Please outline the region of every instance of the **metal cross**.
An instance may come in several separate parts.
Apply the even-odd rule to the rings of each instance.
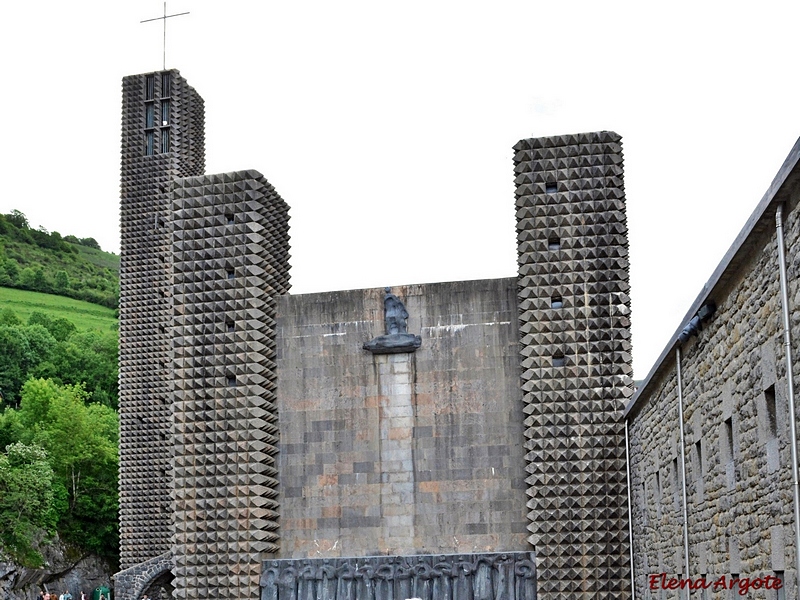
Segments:
[[[163,70],[166,70],[166,19],[168,18],[185,15],[189,14],[189,12],[177,13],[178,14],[167,15],[166,1],[164,1],[164,12],[162,17],[144,20],[140,21],[140,23],[150,22],[159,20],[163,20]]]

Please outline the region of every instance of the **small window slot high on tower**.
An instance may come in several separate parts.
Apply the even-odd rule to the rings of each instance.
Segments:
[[[171,80],[169,72],[163,72],[162,77],[161,96],[162,98],[171,96]]]
[[[566,361],[565,357],[563,353],[558,351],[553,354],[552,360],[552,367],[562,367],[566,365]]]
[[[154,99],[154,75],[147,75],[145,81],[145,99],[150,100]]]
[[[545,185],[545,190],[547,194],[555,194],[557,191],[557,186],[556,182],[547,182]]]
[[[548,239],[548,250],[552,251],[561,250],[561,244],[560,237],[556,235],[551,235]]]
[[[551,298],[551,308],[554,309],[559,309],[563,307],[563,300],[561,296],[559,295],[553,295]]]

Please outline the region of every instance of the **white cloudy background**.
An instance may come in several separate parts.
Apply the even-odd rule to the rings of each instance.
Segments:
[[[797,64],[798,3],[553,1],[341,1],[170,0],[167,11],[192,14],[167,21],[167,68],[178,68],[206,100],[207,172],[260,169],[291,206],[293,293],[414,283],[513,276],[516,270],[512,146],[519,138],[608,129],[623,135],[630,235],[635,376],[644,377],[702,286],[762,196],[800,132],[800,79]],[[99,240],[104,249],[118,252],[119,107],[122,75],[161,69],[161,25],[138,22],[162,14],[160,0],[47,0],[4,4],[0,21],[1,92],[0,212],[21,209],[35,226]]]

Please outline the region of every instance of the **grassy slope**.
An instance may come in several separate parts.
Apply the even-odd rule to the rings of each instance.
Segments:
[[[65,318],[75,324],[77,328],[82,330],[93,329],[104,331],[110,331],[116,328],[117,321],[114,310],[95,304],[60,296],[29,291],[0,287],[0,309],[9,308],[25,323],[33,311],[45,312],[51,316]]]

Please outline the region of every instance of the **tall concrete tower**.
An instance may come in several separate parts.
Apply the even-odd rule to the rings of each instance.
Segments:
[[[630,584],[624,428],[621,417],[625,399],[632,394],[627,243],[621,140],[614,132],[594,133],[521,140],[515,147],[516,196],[518,244],[518,290],[523,400],[524,404],[530,541],[536,549],[539,599],[572,599],[629,598]]]
[[[204,109],[202,99],[176,70],[125,77],[123,81],[121,193],[120,346],[119,368],[121,437],[120,495],[121,547],[121,567],[125,569],[168,552],[171,547],[171,482],[172,436],[171,362],[172,278],[171,242],[172,214],[168,192],[176,178],[202,174],[204,167]]]
[[[120,315],[120,506],[122,571],[115,576],[117,599],[138,599],[144,593],[157,600],[162,589],[174,598],[211,598],[248,599],[258,597],[261,561],[277,552],[277,499],[275,378],[275,322],[277,297],[288,291],[288,206],[256,170],[204,176],[203,100],[175,70],[126,77],[123,83],[123,131],[121,211],[122,249]]]

